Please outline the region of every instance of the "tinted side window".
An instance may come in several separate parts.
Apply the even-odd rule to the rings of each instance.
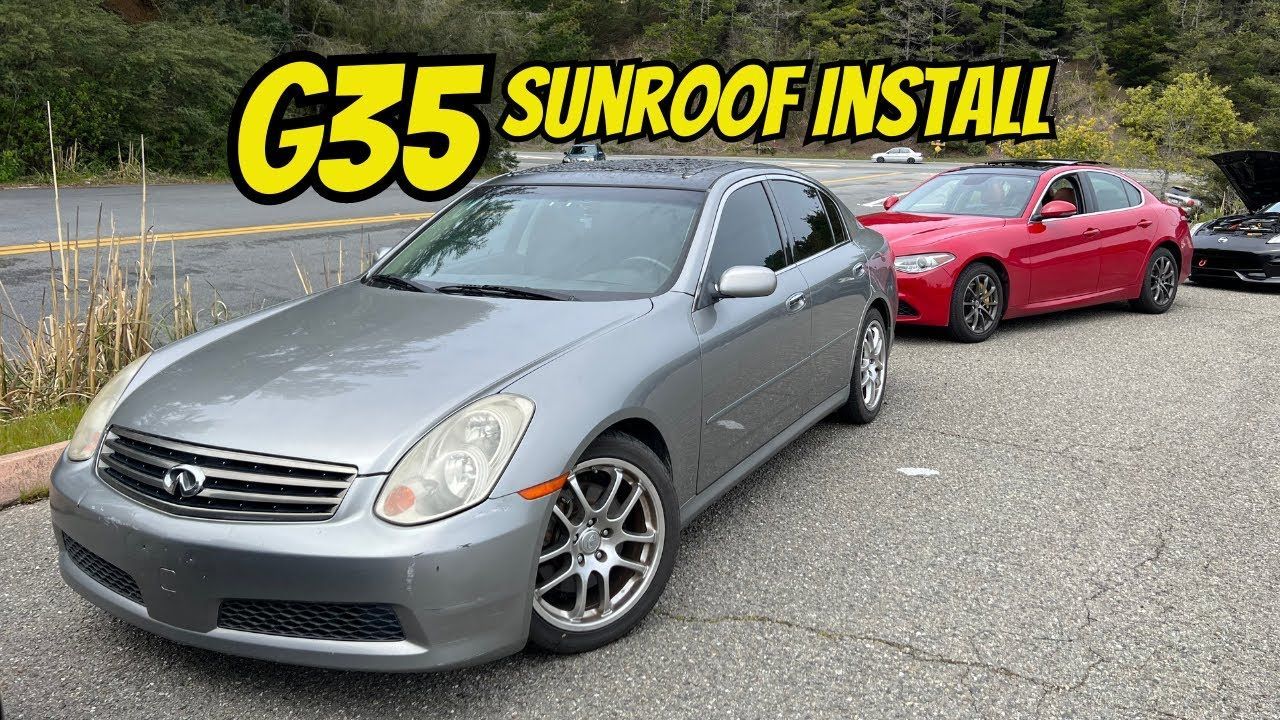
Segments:
[[[767,267],[776,271],[786,266],[785,254],[775,218],[762,183],[753,183],[731,193],[722,210],[707,269],[706,282],[710,284],[716,283],[725,269],[739,265]]]
[[[771,186],[778,201],[780,212],[784,219],[791,237],[797,262],[830,248],[835,244],[831,226],[819,192],[811,186],[785,181],[771,181]]]
[[[1131,206],[1126,182],[1117,177],[1102,173],[1089,173],[1089,178],[1098,205],[1097,210],[1102,211],[1113,210],[1126,208]]]
[[[1140,191],[1130,183],[1125,182],[1124,184],[1130,207],[1136,207],[1142,203],[1142,196]]]
[[[848,235],[842,213],[835,200],[824,194],[820,194],[824,206],[826,210],[834,232],[835,244],[843,243],[848,237]]]

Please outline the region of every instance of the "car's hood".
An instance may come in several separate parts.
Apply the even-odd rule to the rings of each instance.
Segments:
[[[362,474],[385,472],[426,429],[472,398],[498,390],[517,375],[590,336],[643,315],[653,307],[650,300],[606,302],[543,301],[468,297],[406,292],[349,283],[202,343],[198,334],[186,352],[180,347],[160,351],[145,366],[112,418],[112,423],[167,437],[221,448],[356,465]]]
[[[919,250],[924,250],[941,241],[994,228],[1003,227],[1008,221],[1002,218],[956,215],[932,215],[885,211],[858,217],[859,222],[874,229],[883,235],[898,256]]]
[[[1271,204],[1280,202],[1280,152],[1259,150],[1227,151],[1209,157],[1218,166],[1250,212],[1259,212]]]

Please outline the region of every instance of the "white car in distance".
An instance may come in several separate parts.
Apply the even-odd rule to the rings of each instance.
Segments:
[[[871,159],[878,163],[891,162],[899,162],[911,164],[919,163],[923,162],[923,154],[906,147],[895,147],[883,152],[872,154]]]

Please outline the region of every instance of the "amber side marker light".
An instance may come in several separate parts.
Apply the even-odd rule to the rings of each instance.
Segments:
[[[569,476],[567,473],[552,479],[518,491],[518,494],[526,500],[534,500],[559,491],[566,483]]]

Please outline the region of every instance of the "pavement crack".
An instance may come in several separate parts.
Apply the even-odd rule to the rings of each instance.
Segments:
[[[954,431],[918,425],[906,424],[902,427],[907,430],[912,430],[935,434],[966,441],[979,441],[992,444],[1001,445],[1029,452],[1062,456],[1070,458],[1071,456],[1066,448],[1059,448],[1040,446],[1035,446],[988,437],[978,437]]]
[[[1059,447],[1026,444],[997,439],[985,436],[981,437],[950,430],[918,425],[905,424],[904,429],[937,435],[963,441],[976,442],[1005,447],[1024,452],[1048,455],[1063,459],[1075,469],[1082,470],[1088,465],[1095,465],[1098,461],[1087,453],[1090,451],[1123,455],[1140,451],[1146,446],[1139,443],[1116,445],[1112,446],[1086,443],[1074,443]],[[1141,471],[1147,469],[1143,464],[1129,462],[1113,456],[1108,462],[1113,467],[1121,467]]]
[[[1064,683],[1020,672],[1009,667],[980,661],[952,657],[905,642],[877,636],[844,632],[809,625],[790,620],[754,614],[727,615],[707,617],[653,610],[654,614],[684,623],[712,625],[725,624],[765,624],[807,633],[832,641],[859,642],[874,645],[895,651],[917,662],[970,669],[1028,683],[1048,691],[1069,692],[1077,690],[1085,685],[1096,668],[1106,661],[1094,651],[1095,660],[1072,682]]]
[[[1126,577],[1118,579],[1096,583],[1096,589],[1084,600],[1085,610],[1085,619],[1084,628],[1092,625],[1096,620],[1092,611],[1092,604],[1104,596],[1121,588],[1136,580],[1145,567],[1154,565],[1162,559],[1168,548],[1169,541],[1168,537],[1172,532],[1174,523],[1168,523],[1162,527],[1158,528],[1154,545],[1138,562],[1128,567]]]
[[[1189,302],[1183,300],[1178,303],[1180,307],[1226,312],[1237,315],[1242,314],[1254,315],[1267,318],[1276,318],[1280,316],[1273,313],[1250,309],[1243,309],[1237,306],[1223,307],[1210,304],[1204,304]]]

